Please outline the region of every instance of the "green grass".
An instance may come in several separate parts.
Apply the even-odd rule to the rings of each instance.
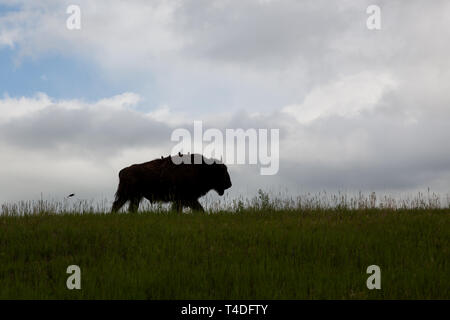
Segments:
[[[100,214],[39,214],[20,216],[0,216],[0,299],[450,299],[450,257],[449,253],[450,233],[450,209],[352,209],[299,210],[244,209],[237,212],[219,212],[211,214],[193,213],[178,215],[174,213]],[[81,266],[81,290],[66,289],[67,267],[73,264]],[[381,267],[381,290],[368,290],[366,268],[374,264]]]

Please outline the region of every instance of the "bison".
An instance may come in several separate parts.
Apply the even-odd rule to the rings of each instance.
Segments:
[[[168,202],[172,202],[172,209],[181,212],[184,207],[188,207],[193,210],[204,211],[198,199],[211,190],[215,190],[218,194],[222,196],[225,190],[231,187],[232,185],[226,165],[215,159],[209,159],[197,154],[185,155],[179,154],[175,156],[162,157],[145,163],[132,165],[123,169],[119,173],[119,183],[112,208],[112,212],[116,212],[128,201],[130,201],[129,208],[130,213],[138,210],[140,201],[144,198],[148,199],[152,203],[157,201]]]

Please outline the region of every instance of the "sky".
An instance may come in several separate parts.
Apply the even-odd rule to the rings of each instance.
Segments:
[[[413,193],[429,189],[440,194],[450,194],[450,125],[450,58],[450,4],[447,0],[425,1],[239,0],[184,0],[78,1],[44,0],[38,1],[0,0],[0,203],[38,199],[43,195],[47,199],[60,199],[71,192],[81,199],[112,198],[118,183],[118,171],[124,167],[170,154],[175,143],[169,138],[176,128],[192,129],[194,120],[203,121],[205,128],[279,129],[279,171],[274,175],[261,175],[258,165],[228,165],[233,186],[228,192],[228,196],[253,196],[260,187],[272,193],[349,192]],[[381,30],[367,29],[367,7],[374,4],[380,6]],[[81,11],[81,29],[67,29],[67,6],[77,4]]]

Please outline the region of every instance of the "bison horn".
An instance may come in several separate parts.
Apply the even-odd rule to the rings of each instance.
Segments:
[[[182,153],[180,152],[177,154],[180,156],[182,156]]]

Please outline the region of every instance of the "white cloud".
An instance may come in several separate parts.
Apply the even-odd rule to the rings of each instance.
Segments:
[[[332,83],[314,89],[307,95],[302,103],[297,105],[290,105],[283,108],[282,111],[295,117],[299,123],[306,124],[323,117],[335,116],[348,117],[353,117],[358,115],[365,111],[373,111],[384,94],[395,87],[395,81],[389,73],[375,74],[368,72],[364,72],[359,74],[347,76]]]
[[[134,107],[143,99],[138,94],[130,92],[127,92],[122,94],[114,96],[110,98],[106,98],[102,99],[95,103],[94,107],[112,108],[120,110],[121,109],[125,109]]]
[[[190,120],[193,121],[190,117],[185,114],[181,113],[174,112],[170,110],[169,106],[165,105],[153,111],[146,113],[146,116],[150,119],[160,122],[165,123],[172,126],[180,126],[180,125],[188,123]]]
[[[53,103],[46,94],[42,93],[37,93],[34,97],[30,98],[24,97],[16,98],[12,98],[7,95],[5,95],[3,99],[0,99],[0,108],[1,112],[0,117],[0,123],[10,120],[12,118],[25,116],[30,113],[36,112],[49,106]]]
[[[15,43],[17,40],[17,31],[15,30],[1,30],[0,35],[0,49],[2,46],[6,46],[10,48],[14,48],[15,44]]]
[[[110,98],[102,99],[95,103],[91,104],[77,100],[59,100],[51,99],[46,93],[38,93],[31,97],[12,98],[5,94],[3,99],[0,99],[0,108],[1,112],[0,117],[0,123],[9,121],[15,118],[28,117],[36,113],[52,107],[59,110],[70,110],[91,109],[95,108],[102,109],[107,112],[108,109],[123,110],[136,106],[140,102],[141,98],[140,96],[134,93],[127,92]]]

